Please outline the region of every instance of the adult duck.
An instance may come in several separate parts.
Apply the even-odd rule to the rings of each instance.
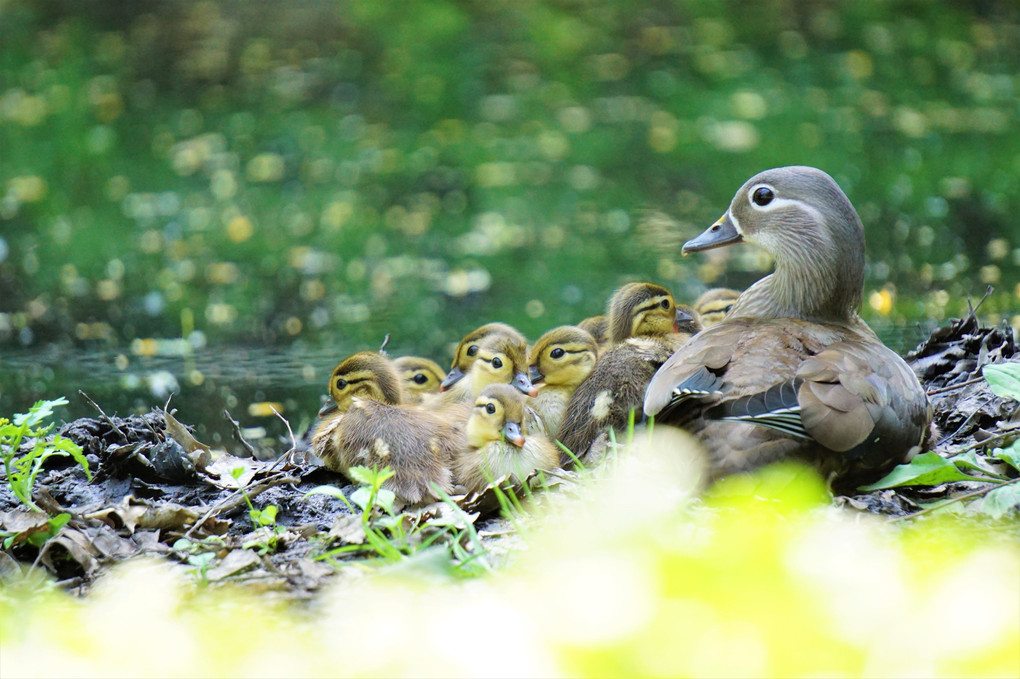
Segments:
[[[900,356],[885,346],[859,315],[864,275],[864,234],[859,215],[831,176],[810,166],[770,169],[751,178],[737,192],[726,213],[704,233],[683,245],[683,254],[744,242],[760,245],[775,258],[775,271],[745,290],[722,321],[698,334],[665,362],[648,385],[644,403],[645,415],[684,427],[696,435],[709,450],[712,477],[747,470],[784,457],[799,457],[812,463],[843,491],[911,457],[924,446],[932,411],[919,381]]]

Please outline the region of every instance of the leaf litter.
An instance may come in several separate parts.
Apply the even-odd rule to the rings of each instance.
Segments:
[[[456,575],[476,574],[506,562],[521,545],[514,516],[539,487],[569,493],[579,488],[578,471],[556,470],[516,487],[501,478],[484,491],[418,507],[405,507],[382,486],[383,477],[373,470],[357,471],[357,485],[326,469],[292,436],[292,446],[275,460],[253,458],[253,449],[236,430],[237,455],[205,445],[165,407],[127,417],[109,416],[93,402],[101,417],[79,419],[61,426],[56,434],[80,445],[93,477],[68,457],[52,457],[38,476],[33,497],[44,511],[27,511],[6,483],[0,485],[0,577],[12,577],[32,568],[44,568],[70,591],[83,594],[106,568],[142,554],[157,554],[180,564],[201,584],[232,581],[306,600],[339,572],[357,576],[351,565],[396,564],[409,558]],[[837,505],[901,519],[950,505],[957,511],[1000,519],[1020,511],[1020,443],[1020,397],[1009,388],[1020,375],[1020,362],[1012,329],[981,327],[973,314],[937,330],[906,357],[927,390],[934,409],[934,435],[930,449],[853,496],[834,498]],[[990,365],[989,380],[981,372]]]

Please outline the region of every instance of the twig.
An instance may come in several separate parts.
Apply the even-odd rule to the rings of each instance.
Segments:
[[[228,410],[224,409],[223,414],[224,418],[232,425],[234,438],[238,441],[251,457],[255,457],[255,449],[244,437],[241,432],[239,422],[232,417]]]
[[[913,513],[889,519],[888,523],[894,523],[900,521],[917,517],[946,506],[969,498],[982,495],[998,488],[1020,482],[1020,477],[1001,483],[987,486],[976,490],[950,499],[939,504],[935,504]]]
[[[126,443],[130,442],[127,436],[113,421],[103,410],[100,406],[83,391],[79,389],[78,392],[80,396],[84,399],[98,411],[102,417],[122,439]]]
[[[193,533],[207,520],[225,511],[232,511],[246,503],[243,496],[246,495],[249,502],[266,490],[277,485],[282,485],[288,483],[298,483],[299,479],[281,472],[276,476],[268,477],[259,483],[249,487],[243,486],[237,489],[225,498],[214,505],[185,533],[184,538],[190,539]]]
[[[291,456],[297,449],[297,442],[290,424],[288,420],[272,406],[270,406],[271,410],[284,422],[288,430],[292,445],[291,448],[278,458],[270,468],[270,470],[275,469],[280,462],[286,460],[285,469],[288,465],[293,467],[293,461]]]
[[[932,396],[962,388],[974,384],[985,381],[985,377],[978,377],[961,383],[933,390],[925,393],[928,396]]]
[[[386,349],[391,338],[391,334],[387,333],[384,338],[380,347],[378,353],[384,356],[388,355],[385,349]]]
[[[990,436],[982,441],[978,441],[965,447],[965,448],[950,453],[947,457],[951,457],[973,450],[983,447],[987,444],[1008,438],[1010,436],[1015,436],[1020,435],[1020,431],[1016,430],[1011,430]]]

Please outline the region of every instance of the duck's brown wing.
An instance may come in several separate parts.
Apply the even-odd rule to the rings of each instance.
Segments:
[[[786,437],[819,444],[832,452],[844,453],[840,466],[849,469],[879,468],[897,461],[922,440],[929,417],[929,405],[917,379],[899,356],[873,338],[862,336],[847,328],[789,321],[740,324],[721,324],[706,331],[670,359],[651,382],[646,397],[646,409],[659,407],[660,419],[684,424],[693,420],[741,422],[767,427]]]

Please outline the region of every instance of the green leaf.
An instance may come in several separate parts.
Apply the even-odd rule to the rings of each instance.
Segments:
[[[392,514],[393,512],[393,507],[396,497],[394,492],[384,488],[380,488],[376,493],[375,504],[384,509],[387,513]]]
[[[353,511],[353,508],[347,497],[343,495],[342,491],[337,487],[329,485],[320,485],[307,492],[302,498],[305,499],[312,495],[325,495],[339,499],[350,509]]]
[[[18,426],[25,425],[31,428],[49,418],[53,413],[53,408],[60,406],[67,405],[68,401],[63,397],[53,400],[42,400],[35,403],[30,409],[28,413],[22,414],[16,414],[13,419],[13,423]]]
[[[270,505],[261,510],[259,521],[260,524],[266,526],[274,524],[276,522],[276,518],[279,508],[274,505]]]
[[[1020,440],[1016,440],[1009,448],[996,448],[993,453],[995,457],[1005,462],[1020,472]]]
[[[997,519],[1016,511],[1020,510],[1020,484],[1013,483],[996,488],[985,495],[981,505],[981,511],[990,516]]]
[[[375,480],[377,475],[375,471],[369,468],[361,466],[353,467],[348,470],[348,476],[357,483],[368,486],[372,486]]]
[[[979,455],[975,450],[971,450],[959,455],[953,456],[952,461],[961,471],[968,470],[972,470],[984,477],[991,479],[1002,480],[1007,478],[989,467],[983,456]]]
[[[363,512],[367,512],[369,503],[371,499],[371,490],[366,487],[359,487],[350,495],[350,501],[359,507]]]
[[[871,491],[907,485],[918,485],[933,486],[952,481],[979,481],[986,480],[964,474],[950,461],[945,459],[933,452],[929,452],[914,457],[909,463],[898,465],[884,477],[875,483],[858,487],[863,491]]]
[[[982,369],[982,374],[989,384],[990,389],[995,395],[1020,401],[1020,363],[1012,363],[985,365]]]

